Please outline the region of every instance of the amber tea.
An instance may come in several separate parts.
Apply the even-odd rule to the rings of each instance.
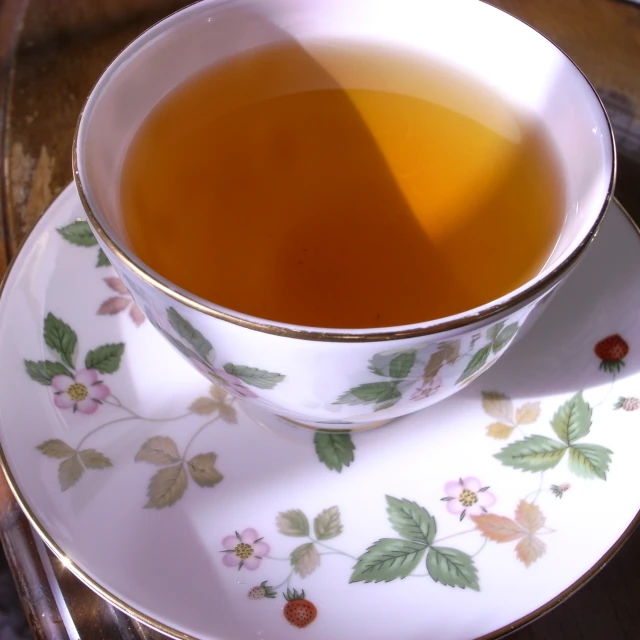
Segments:
[[[462,312],[499,298],[538,274],[550,255],[564,219],[565,197],[559,164],[543,125],[508,104],[477,81],[437,61],[389,48],[339,42],[285,42],[222,61],[178,87],[156,106],[132,140],[122,172],[121,197],[126,229],[134,252],[156,272],[186,290],[218,305],[273,321],[332,328],[386,327],[427,321]]]

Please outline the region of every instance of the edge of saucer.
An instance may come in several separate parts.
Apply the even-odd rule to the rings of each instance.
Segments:
[[[69,571],[85,585],[115,607],[131,617],[160,632],[179,640],[201,640],[196,637],[178,630],[148,615],[128,604],[103,586],[72,561],[43,526],[19,488],[10,468],[0,441],[0,467],[16,500],[29,523],[53,553]],[[582,576],[554,598],[522,617],[506,625],[477,638],[476,640],[497,640],[526,626],[556,608],[583,587],[603,569],[628,540],[640,524],[640,509],[631,522],[605,554],[586,572]],[[16,261],[32,237],[36,237],[44,219],[49,212],[53,203],[74,187],[71,182],[58,196],[23,240],[0,282],[0,299],[13,272]],[[610,201],[607,210],[613,205],[619,208],[636,233],[640,236],[640,226],[614,196]]]

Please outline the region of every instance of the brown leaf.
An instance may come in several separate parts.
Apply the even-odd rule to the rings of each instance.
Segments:
[[[423,374],[423,380],[428,383],[434,379],[439,373],[445,362],[448,350],[440,347],[436,352],[432,353],[425,367]]]
[[[438,348],[443,352],[444,356],[444,364],[454,364],[457,360],[459,356],[460,350],[460,342],[461,341],[457,340],[441,343]]]
[[[512,541],[522,537],[527,534],[516,522],[506,517],[493,514],[484,514],[486,515],[471,516],[472,521],[476,524],[476,527],[485,538],[501,543]]]
[[[193,401],[191,405],[189,406],[189,410],[199,415],[210,415],[216,411],[219,407],[219,403],[211,398],[205,397],[200,397]]]
[[[147,462],[159,466],[174,464],[181,459],[177,446],[171,438],[164,436],[155,436],[144,442],[134,459],[136,462],[141,461]]]
[[[146,318],[144,314],[141,310],[139,306],[134,302],[130,306],[129,313],[130,317],[136,326],[141,326],[144,322]]]
[[[321,558],[314,544],[310,542],[300,545],[291,552],[290,561],[291,565],[296,573],[297,573],[303,578],[314,572],[321,562]]]
[[[535,505],[522,500],[521,500],[518,505],[515,518],[516,522],[528,533],[534,533],[544,526],[546,519],[539,508]]]
[[[117,277],[108,277],[104,279],[105,283],[114,291],[122,295],[130,296],[129,292],[123,282]]]
[[[486,435],[493,438],[497,439],[502,440],[506,439],[510,437],[514,429],[514,427],[500,423],[491,423],[487,428]]]
[[[482,392],[482,405],[485,412],[490,416],[500,422],[509,424],[513,424],[514,416],[513,404],[510,398],[504,394],[493,392]]]
[[[517,557],[527,567],[528,567],[546,552],[546,545],[538,538],[534,536],[526,536],[519,541],[515,548]]]
[[[201,487],[213,487],[223,480],[223,475],[214,467],[217,456],[214,452],[203,454],[199,454],[193,457],[188,463],[190,473],[193,480]]]
[[[115,296],[104,301],[100,306],[97,312],[98,315],[115,315],[127,309],[131,303],[131,299]]]
[[[152,477],[149,483],[147,491],[148,500],[144,507],[159,509],[174,505],[184,494],[188,484],[188,477],[183,464],[181,463],[176,465],[163,468],[156,472]]]
[[[113,466],[110,460],[106,456],[94,449],[86,449],[79,452],[80,459],[86,468],[91,469],[105,469]]]
[[[216,385],[211,385],[209,389],[209,393],[212,398],[217,402],[223,402],[229,398],[227,392],[220,387]]]
[[[526,403],[516,410],[515,420],[518,425],[532,424],[537,420],[540,414],[540,402],[532,402],[530,403]]]
[[[471,518],[484,537],[497,542],[506,542],[520,539],[515,548],[518,559],[528,567],[546,552],[546,545],[534,535],[545,523],[545,518],[537,506],[521,500],[516,510],[515,522],[505,517],[492,514],[473,516]]]
[[[51,439],[45,441],[36,447],[40,452],[49,457],[58,459],[67,458],[75,453],[75,450],[60,439]]]
[[[77,455],[73,455],[60,463],[58,470],[58,477],[60,485],[62,491],[65,491],[77,483],[84,473],[84,469]]]
[[[237,423],[237,417],[235,408],[231,404],[221,403],[218,406],[219,415],[225,422],[233,424]]]

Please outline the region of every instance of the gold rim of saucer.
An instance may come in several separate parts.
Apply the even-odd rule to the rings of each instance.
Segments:
[[[15,499],[29,523],[64,567],[89,588],[124,613],[154,629],[181,640],[199,640],[174,628],[133,607],[103,586],[80,566],[71,560],[50,534],[47,529],[30,506],[17,481],[9,465],[5,451],[0,444],[0,468]],[[591,580],[621,549],[640,525],[640,511],[605,554],[585,573],[554,598],[527,614],[500,628],[481,636],[476,640],[498,640],[538,619],[563,603]],[[40,227],[40,220],[23,239],[0,281],[0,298],[17,264],[18,257],[33,235],[37,233]],[[640,235],[640,227],[623,206],[616,200],[620,209],[635,231]]]
[[[368,343],[428,336],[461,328],[522,306],[532,299],[553,287],[562,276],[570,272],[576,265],[597,234],[607,209],[613,197],[617,168],[616,148],[612,125],[603,103],[594,87],[585,74],[569,55],[549,38],[524,21],[493,5],[489,6],[523,24],[534,31],[560,52],[578,72],[591,90],[602,110],[609,135],[612,160],[608,187],[600,210],[593,225],[582,241],[567,258],[537,283],[509,299],[463,316],[452,316],[425,326],[407,325],[374,331],[363,329],[347,330],[306,327],[269,321],[230,310],[206,301],[172,284],[141,261],[112,238],[91,208],[81,180],[78,162],[78,143],[80,126],[87,105],[103,77],[129,48],[157,26],[177,14],[195,5],[190,5],[171,14],[141,34],[120,51],[94,85],[84,102],[76,124],[72,146],[72,164],[74,181],[83,207],[98,237],[128,269],[148,284],[178,302],[205,315],[246,328],[273,335],[303,340],[344,343]]]

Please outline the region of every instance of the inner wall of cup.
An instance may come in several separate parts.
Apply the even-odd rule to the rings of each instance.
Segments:
[[[565,224],[552,256],[539,278],[569,255],[587,234],[606,197],[613,162],[609,128],[598,100],[580,72],[548,40],[515,19],[477,0],[328,0],[244,0],[230,2],[203,0],[151,29],[126,49],[104,74],[89,99],[80,124],[77,151],[80,176],[89,204],[101,224],[124,248],[128,245],[120,211],[119,181],[126,152],[134,134],[154,106],[177,85],[216,62],[249,49],[271,44],[292,37],[305,44],[324,40],[375,43],[395,46],[435,59],[476,77],[521,111],[532,113],[544,123],[556,148],[564,176],[566,192]],[[367,88],[402,91],[392,80],[367,80]],[[496,126],[508,126],[508,120],[495,115]],[[465,110],[465,102],[456,101],[456,108]],[[317,86],[299,86],[296,90],[321,88]],[[476,105],[467,102],[468,112],[473,113]],[[332,70],[340,82],[340,69]]]

